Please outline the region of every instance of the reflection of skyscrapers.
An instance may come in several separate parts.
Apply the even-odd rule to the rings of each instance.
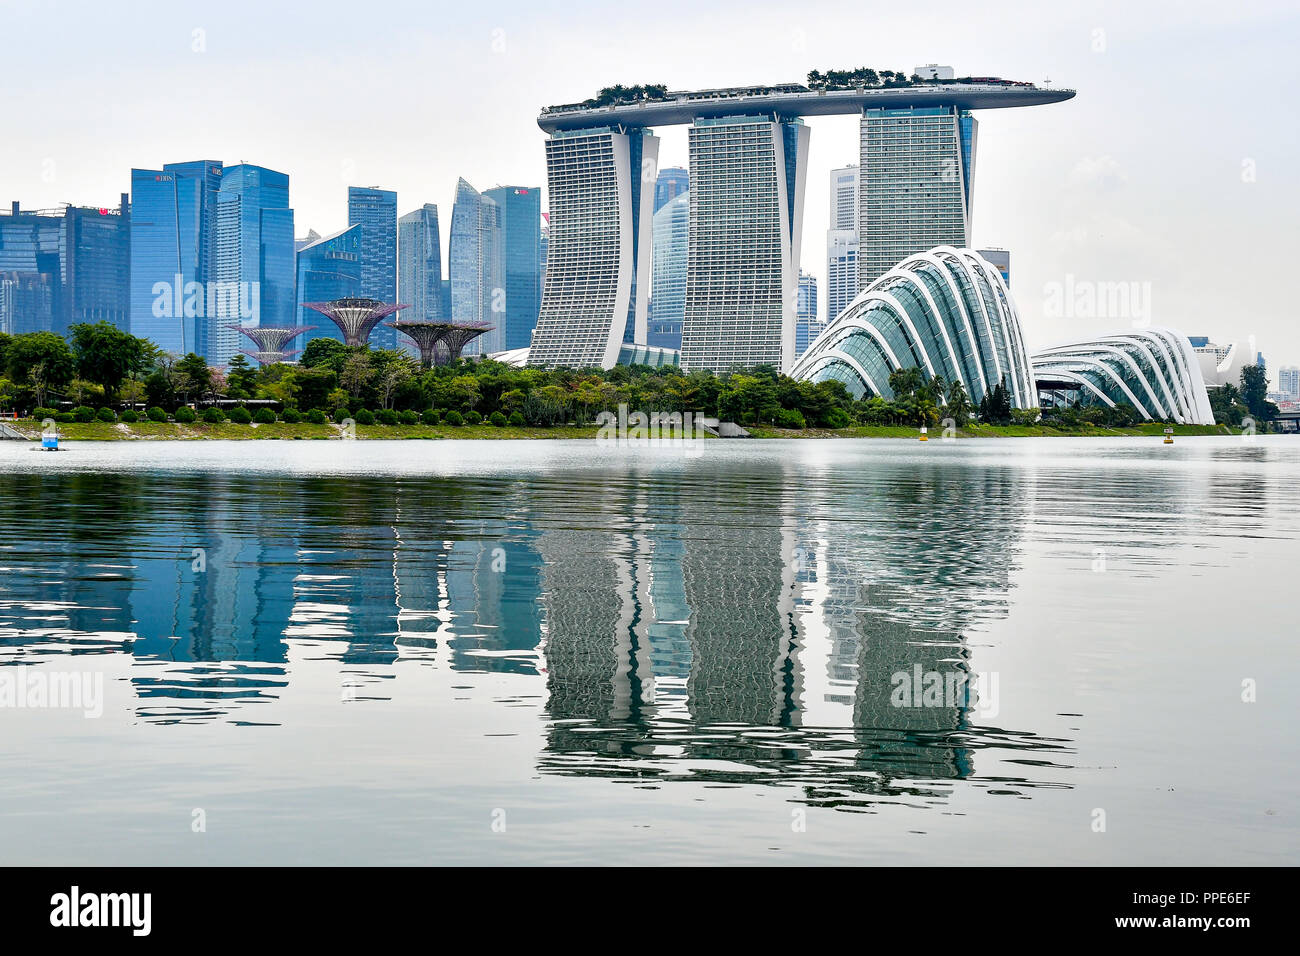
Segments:
[[[500,220],[501,276],[504,292],[504,310],[494,312],[489,320],[502,327],[499,344],[500,349],[524,348],[529,346],[540,308],[541,278],[541,189],[534,187],[519,187],[505,186],[486,190],[484,195],[496,204]]]
[[[376,299],[385,303],[394,303],[397,295],[397,198],[395,192],[376,188],[348,187],[348,225],[361,225],[361,296]],[[396,331],[387,326],[381,325],[371,333],[370,343],[379,348],[396,348]]]
[[[966,249],[969,245],[977,121],[968,111],[949,106],[865,110],[862,115],[860,132],[859,241],[859,289],[863,289],[909,256],[943,244]]]
[[[802,224],[802,194],[807,162],[808,129],[801,121],[775,122],[769,116],[736,116],[713,119],[697,118],[690,129],[691,178],[687,284],[682,333],[682,366],[722,372],[767,363],[787,371],[794,360],[798,263]]]
[[[501,220],[499,206],[491,199],[481,194],[462,178],[458,182],[450,233],[449,262],[449,278],[451,285],[452,320],[459,322],[490,322],[494,329],[477,339],[466,348],[466,354],[489,353],[501,350],[503,312],[495,311],[498,304],[504,307],[505,292],[503,286],[501,244]]]
[[[655,213],[653,223],[653,277],[651,306],[647,344],[656,347],[680,349],[685,300],[689,225],[689,191],[684,191],[666,203]]]

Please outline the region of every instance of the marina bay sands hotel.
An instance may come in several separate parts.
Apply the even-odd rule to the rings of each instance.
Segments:
[[[797,296],[809,137],[803,116],[860,114],[859,290],[909,256],[941,244],[969,247],[976,134],[973,110],[1046,104],[1070,99],[1075,91],[991,78],[914,78],[890,84],[811,89],[798,84],[671,93],[654,87],[635,95],[543,109],[537,123],[546,134],[550,233],[543,300],[527,363],[535,366],[614,367],[624,346],[647,342],[653,199],[659,143],[651,128],[688,123],[690,180],[687,271],[680,363],[684,368],[720,371],[766,363],[788,372],[794,362]]]

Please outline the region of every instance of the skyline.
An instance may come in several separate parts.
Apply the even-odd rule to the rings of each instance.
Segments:
[[[1015,294],[1032,349],[1089,333],[1110,331],[1127,318],[1062,309],[1052,291],[1089,283],[1147,283],[1146,320],[1223,342],[1255,338],[1275,382],[1277,369],[1300,356],[1300,331],[1271,290],[1289,231],[1281,210],[1300,206],[1300,183],[1286,171],[1298,137],[1293,124],[1278,121],[1298,70],[1286,52],[1300,17],[1282,4],[1246,3],[1225,12],[1207,4],[1134,11],[1104,3],[1059,13],[1017,3],[917,24],[889,6],[858,10],[836,3],[791,15],[768,3],[741,20],[735,4],[692,16],[694,31],[679,31],[674,2],[655,24],[612,10],[586,21],[581,7],[560,18],[510,5],[491,14],[408,12],[399,4],[377,4],[367,31],[347,30],[343,7],[320,6],[308,23],[266,10],[257,31],[237,30],[243,3],[216,17],[210,9],[157,5],[128,30],[112,13],[89,7],[51,27],[35,3],[0,4],[26,42],[14,51],[13,89],[38,74],[42,83],[12,104],[13,126],[28,132],[0,143],[3,198],[33,209],[60,204],[111,205],[129,186],[130,171],[207,156],[231,165],[244,161],[289,173],[296,233],[329,235],[346,226],[348,186],[371,185],[396,191],[399,216],[432,202],[448,212],[461,175],[478,185],[545,185],[544,135],[535,123],[541,107],[580,100],[613,83],[664,82],[672,89],[802,81],[808,70],[866,65],[905,70],[929,62],[951,63],[959,74],[994,75],[1078,89],[1076,99],[1044,109],[982,111],[972,247],[1010,249]],[[856,161],[856,117],[810,118],[809,187],[800,265],[826,288],[824,252],[828,171]],[[23,69],[52,32],[75,67],[51,75]],[[685,128],[661,127],[660,168],[687,164]],[[379,69],[352,71],[324,103],[307,77],[336,82],[342,66],[384,52]],[[437,77],[472,76],[472,84],[410,84],[401,79],[432,67]],[[635,46],[590,42],[591,36],[630,35],[611,28],[637,23]],[[449,116],[458,105],[459,125],[411,122],[411,116]],[[656,40],[671,34],[678,45],[669,67]],[[251,110],[270,90],[278,95],[273,109]],[[199,116],[197,122],[159,122],[161,116]],[[1225,279],[1206,282],[1206,261]],[[863,22],[861,40],[844,22]]]

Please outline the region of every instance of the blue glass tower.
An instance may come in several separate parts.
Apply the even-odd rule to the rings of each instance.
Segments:
[[[361,284],[360,295],[376,299],[385,303],[395,303],[397,295],[397,197],[394,191],[373,188],[348,187],[348,226],[361,226]],[[395,348],[397,332],[385,324],[380,324],[370,335],[371,346],[378,348]]]
[[[211,278],[214,247],[217,199],[223,173],[223,164],[214,160],[165,165],[161,170],[132,169],[131,205],[130,332],[150,340],[165,351],[178,355],[206,350],[208,329],[206,288]]]
[[[293,230],[293,210],[289,208],[289,175],[261,167],[245,164],[226,168],[219,188],[213,278],[221,294],[213,296],[216,313],[208,325],[207,358],[210,365],[225,365],[240,348],[239,333],[230,324],[279,326],[292,325],[295,312],[295,264]]]
[[[360,296],[362,283],[362,226],[354,225],[329,236],[318,238],[300,248],[297,254],[297,309],[296,316],[298,325],[315,325],[320,314],[305,308],[304,302],[327,302],[340,298]],[[342,336],[332,323],[320,323],[320,327],[303,335],[296,347],[305,348],[307,342],[315,338],[330,337],[342,342]]]
[[[411,307],[402,315],[409,320],[438,320],[444,317],[442,306],[442,266],[439,219],[437,205],[425,203],[421,208],[402,216],[399,221],[399,300]]]
[[[657,213],[666,203],[689,190],[689,170],[679,167],[669,167],[659,171],[656,180],[654,197],[653,212]]]
[[[503,325],[500,348],[510,350],[529,346],[540,309],[541,275],[541,218],[540,187],[506,187],[488,189],[483,194],[495,202],[500,213],[502,262],[505,296],[503,313],[493,312],[492,319]]]
[[[502,277],[500,211],[495,202],[481,194],[462,178],[458,182],[451,224],[449,255],[449,278],[451,286],[451,318],[458,322],[490,322],[495,328],[466,347],[466,354],[487,354],[502,349],[502,314],[494,311],[494,303],[504,304],[505,294]]]

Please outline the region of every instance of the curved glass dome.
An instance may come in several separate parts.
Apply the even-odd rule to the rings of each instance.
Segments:
[[[855,398],[878,396],[889,400],[895,397],[889,385],[889,373],[899,368],[920,367],[929,378],[939,374],[948,382],[961,380],[972,403],[977,403],[1005,377],[1013,408],[1037,407],[1037,397],[1015,305],[998,270],[972,250],[943,246],[912,256],[865,288],[827,327],[795,364],[791,376],[808,381],[840,380]]]
[[[1185,335],[1166,328],[1154,327],[1117,333],[1055,346],[1032,355],[1033,371],[1039,390],[1061,403],[1100,404],[1111,407],[1127,403],[1145,418],[1193,424],[1215,424],[1198,359]]]

